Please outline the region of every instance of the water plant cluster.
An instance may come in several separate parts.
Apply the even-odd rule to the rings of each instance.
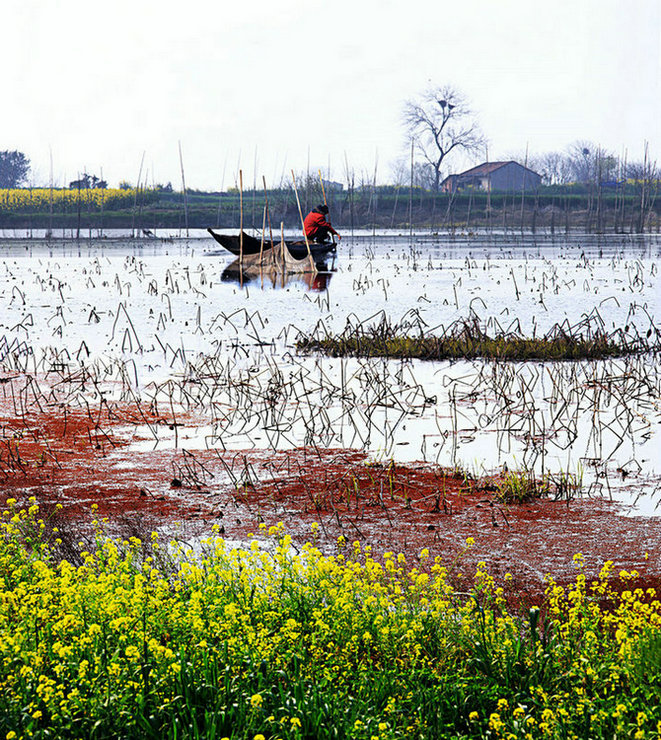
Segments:
[[[580,554],[574,558],[578,570],[575,582],[562,586],[549,579],[545,604],[518,612],[508,609],[503,584],[497,584],[481,564],[461,592],[452,585],[457,559],[431,558],[424,549],[414,563],[391,552],[378,555],[339,539],[335,555],[324,555],[316,548],[314,527],[308,544],[298,551],[280,525],[262,525],[249,548],[235,549],[213,535],[197,555],[153,541],[108,539],[99,528],[97,539],[79,567],[52,559],[45,523],[35,503],[19,509],[12,503],[2,516],[0,543],[0,733],[6,738],[273,738],[586,737],[656,737],[661,728],[660,642],[661,604],[654,589],[637,587],[635,571],[615,573],[607,561],[594,581],[587,579]]]
[[[385,357],[393,359],[412,359],[435,360],[484,358],[488,359],[517,361],[544,360],[548,361],[598,359],[652,351],[657,352],[661,349],[661,330],[653,325],[642,336],[637,330],[629,334],[629,327],[619,327],[611,332],[604,331],[602,322],[597,323],[589,316],[572,326],[567,322],[556,324],[541,337],[527,337],[518,329],[506,331],[499,325],[490,336],[484,324],[474,314],[465,319],[456,320],[447,327],[437,327],[433,330],[419,331],[415,334],[406,332],[409,324],[392,324],[385,315],[377,322],[349,324],[341,334],[320,336],[316,335],[302,336],[296,344],[301,351],[317,351],[337,357]]]

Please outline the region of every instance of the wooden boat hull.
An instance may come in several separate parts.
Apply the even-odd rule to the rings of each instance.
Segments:
[[[261,240],[243,232],[243,256],[259,255],[261,249],[264,255],[271,250],[271,242],[265,241],[262,248]],[[215,240],[231,253],[236,256],[241,256],[240,235],[224,235],[215,233],[211,228],[206,229]],[[325,258],[336,250],[336,246],[330,242],[321,244],[310,242],[310,252],[314,260],[318,261]],[[302,259],[308,257],[308,248],[305,241],[286,241],[287,248],[294,259]]]
[[[254,262],[247,265],[241,266],[239,259],[235,260],[225,267],[220,277],[222,282],[232,282],[242,285],[258,283],[263,287],[270,284],[274,288],[283,288],[292,283],[297,282],[305,284],[310,291],[318,292],[326,289],[334,273],[314,270],[300,271],[293,272],[277,266],[255,264]]]

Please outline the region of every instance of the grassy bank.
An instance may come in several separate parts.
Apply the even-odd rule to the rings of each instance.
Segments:
[[[327,196],[334,225],[341,230],[384,228],[406,230],[412,228],[462,230],[480,229],[567,232],[628,233],[658,232],[661,227],[661,200],[654,198],[643,199],[638,186],[628,186],[617,191],[574,185],[545,187],[534,193],[481,192],[435,193],[424,189],[389,186],[368,187],[328,191]],[[188,191],[184,200],[183,193],[160,189],[90,190],[34,189],[0,190],[0,228],[138,228],[200,228],[213,227],[238,228],[241,221],[240,197],[238,191],[218,192]],[[261,229],[267,198],[271,226],[276,232],[281,221],[288,228],[300,228],[300,218],[293,188],[272,188],[266,194],[261,190],[245,190],[243,198],[243,222],[246,227]],[[323,200],[324,196],[317,183],[301,189],[299,194],[304,213]]]
[[[580,555],[574,558],[579,572],[573,584],[565,589],[550,581],[544,607],[513,615],[507,609],[503,590],[481,566],[461,593],[451,585],[458,561],[430,560],[425,550],[414,564],[387,552],[381,558],[339,541],[336,555],[323,555],[311,542],[298,551],[278,526],[262,529],[247,551],[233,550],[220,539],[210,539],[199,557],[180,552],[172,556],[157,542],[109,541],[100,536],[80,567],[52,561],[46,541],[49,528],[33,504],[29,510],[4,511],[0,547],[0,731],[3,737],[72,738],[259,738],[626,737],[658,737],[661,710],[661,606],[654,591],[635,589],[635,573],[613,574],[608,562],[594,581],[587,580]]]

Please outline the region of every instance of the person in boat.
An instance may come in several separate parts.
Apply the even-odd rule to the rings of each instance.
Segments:
[[[330,234],[334,234],[340,240],[341,236],[331,225],[326,219],[329,209],[325,204],[320,204],[309,213],[304,220],[304,228],[306,237],[310,240],[322,243],[326,241]]]

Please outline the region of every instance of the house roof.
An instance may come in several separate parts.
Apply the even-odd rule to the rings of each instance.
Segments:
[[[504,166],[511,164],[515,164],[532,173],[538,175],[534,171],[512,160],[507,161],[487,162],[476,166],[458,174],[459,177],[468,175],[473,176],[485,175],[490,174]]]

